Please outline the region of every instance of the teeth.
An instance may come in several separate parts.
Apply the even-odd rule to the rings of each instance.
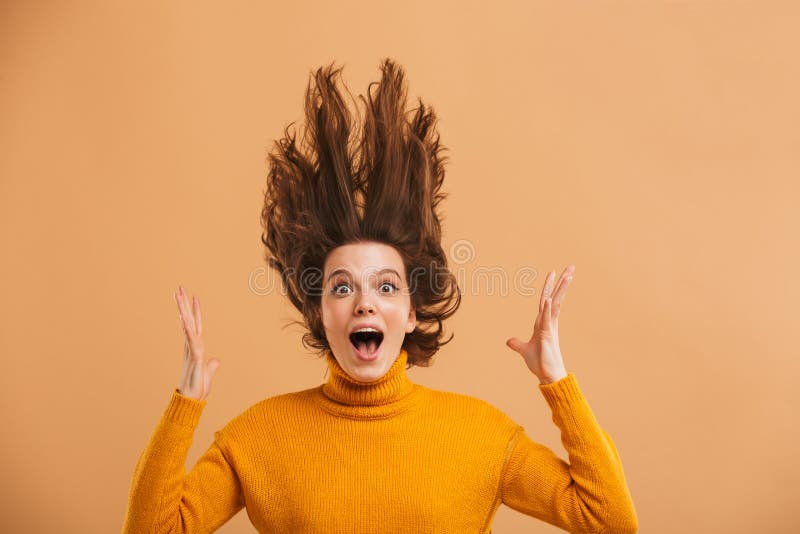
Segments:
[[[380,332],[379,330],[372,328],[360,328],[362,329],[355,330],[354,333],[359,332]]]

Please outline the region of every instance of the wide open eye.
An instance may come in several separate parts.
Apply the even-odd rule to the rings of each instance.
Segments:
[[[348,291],[340,291],[340,288],[347,288],[349,291],[349,286],[346,284],[341,282],[334,285],[331,291],[334,295],[344,295],[348,294]]]
[[[382,288],[385,286],[389,287],[389,289],[390,290],[386,291],[390,293],[395,291],[399,288],[392,283],[387,281],[381,283],[380,288]]]

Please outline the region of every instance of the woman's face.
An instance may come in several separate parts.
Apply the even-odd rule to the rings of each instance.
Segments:
[[[339,364],[353,379],[364,382],[374,381],[382,377],[390,368],[399,354],[406,333],[413,332],[416,325],[415,311],[412,307],[403,259],[393,246],[369,241],[338,246],[329,253],[325,261],[321,305],[322,319],[326,337],[332,352]],[[365,327],[378,331],[355,333]]]

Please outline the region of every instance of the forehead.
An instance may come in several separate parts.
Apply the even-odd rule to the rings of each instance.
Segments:
[[[382,243],[370,242],[361,242],[348,244],[337,247],[331,251],[326,259],[324,268],[326,275],[341,269],[356,274],[362,274],[377,273],[384,269],[391,269],[397,271],[402,277],[404,273],[404,266],[402,258],[399,253],[394,247]]]

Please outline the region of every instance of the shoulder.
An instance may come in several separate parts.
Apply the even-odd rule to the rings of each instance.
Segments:
[[[432,410],[440,411],[445,415],[460,415],[482,426],[489,424],[513,431],[522,427],[503,411],[484,399],[461,393],[433,389],[419,385],[427,399],[426,403]]]
[[[255,433],[266,435],[280,427],[283,420],[290,419],[296,420],[302,413],[312,408],[312,399],[319,387],[274,395],[255,402],[229,421],[220,432],[229,436],[242,438]]]

